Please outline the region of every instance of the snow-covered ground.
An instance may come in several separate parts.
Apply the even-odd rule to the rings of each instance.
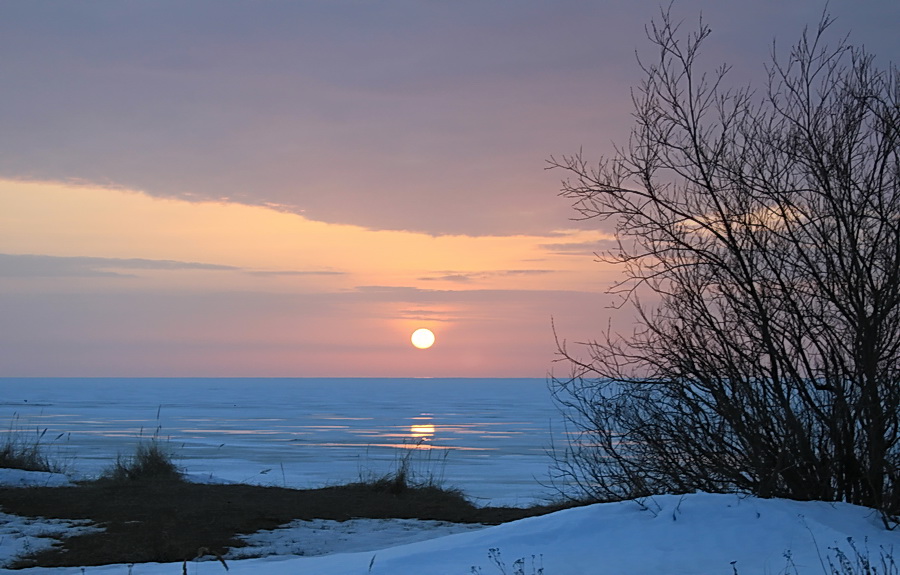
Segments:
[[[492,527],[462,526],[436,522],[394,521],[296,522],[283,529],[252,535],[253,548],[242,551],[266,556],[242,560],[237,553],[225,558],[229,575],[369,575],[589,575],[732,574],[751,575],[778,574],[831,574],[829,562],[837,564],[841,553],[855,564],[858,556],[853,547],[871,560],[878,573],[898,573],[895,566],[882,571],[882,561],[891,562],[896,552],[900,559],[900,532],[886,530],[877,512],[848,504],[759,499],[734,495],[693,494],[685,496],[661,495],[641,500],[581,507]],[[28,521],[6,515],[0,517],[0,552],[3,562],[23,551],[48,542],[46,537],[68,529],[85,529],[84,525]],[[77,568],[8,570],[0,568],[0,573],[63,575],[181,575],[182,564],[140,564]],[[188,563],[189,575],[226,574],[224,565],[212,559]],[[28,482],[49,483],[56,480],[45,474],[0,473],[0,479],[20,485]]]

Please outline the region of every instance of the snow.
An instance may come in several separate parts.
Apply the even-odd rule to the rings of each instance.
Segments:
[[[623,574],[635,575],[733,573],[735,568],[740,575],[829,573],[828,561],[836,561],[836,548],[855,561],[851,543],[877,565],[900,548],[900,532],[886,530],[876,511],[844,503],[802,502],[731,495],[697,493],[689,495],[661,495],[638,500],[585,506],[496,526],[462,526],[440,522],[403,520],[297,521],[276,530],[254,534],[247,539],[252,546],[225,556],[230,575],[315,573],[319,575],[437,575],[464,574],[582,575]],[[48,544],[47,535],[86,527],[75,522],[37,521],[2,515],[0,519],[0,560],[4,563],[25,549]],[[181,573],[182,564],[139,564],[76,568],[35,568],[13,571],[0,568],[0,573],[63,575],[171,575]],[[213,575],[227,572],[215,558],[188,563],[189,575]],[[3,473],[0,481],[11,478],[14,484],[49,481],[45,474]],[[239,558],[254,554],[265,555],[257,558]]]
[[[24,518],[0,512],[0,557],[4,564],[11,558],[35,552],[49,547],[61,537],[65,535],[73,535],[97,531],[96,527],[90,526],[88,521],[80,520],[63,521],[63,520]]]
[[[383,548],[432,539],[439,536],[482,529],[484,525],[472,524],[458,524],[440,521],[401,519],[354,519],[342,522],[321,519],[312,521],[297,520],[279,529],[262,531],[249,536],[239,537],[248,543],[247,547],[233,549],[225,558],[232,559],[278,555],[317,556],[338,553],[376,551]]]

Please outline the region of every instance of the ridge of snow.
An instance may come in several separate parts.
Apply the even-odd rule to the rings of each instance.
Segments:
[[[385,532],[380,550],[335,553],[316,557],[284,555],[228,561],[230,575],[315,573],[321,575],[430,575],[501,574],[500,566],[488,557],[489,550],[498,548],[507,573],[513,573],[513,561],[524,558],[523,574],[530,575],[543,565],[544,575],[697,575],[713,573],[731,574],[734,566],[740,575],[758,575],[778,573],[827,574],[827,562],[837,548],[854,558],[848,538],[875,562],[900,550],[900,532],[885,530],[877,511],[844,503],[802,502],[731,495],[697,493],[690,495],[661,495],[638,500],[591,505],[471,531],[400,545]],[[170,575],[181,572],[181,564],[138,564],[127,569],[121,565],[82,568],[27,569],[14,572],[24,575]],[[217,561],[189,562],[188,571],[191,575],[217,575],[227,573]],[[377,523],[361,521],[352,525],[371,541],[378,539]],[[295,537],[304,538],[302,530]]]

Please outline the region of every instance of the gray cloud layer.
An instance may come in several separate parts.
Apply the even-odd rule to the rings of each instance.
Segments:
[[[125,277],[130,275],[111,270],[237,270],[237,267],[194,262],[187,262],[168,260],[156,260],[136,258],[65,257],[37,255],[0,254],[0,277]]]
[[[41,277],[129,277],[133,276],[120,270],[192,270],[237,271],[251,275],[272,276],[302,276],[341,275],[345,272],[329,270],[249,270],[233,266],[196,262],[135,258],[65,257],[34,254],[0,254],[0,277],[12,278]]]
[[[202,199],[226,198],[251,204],[276,204],[318,220],[437,233],[487,234],[546,231],[567,225],[568,205],[556,196],[558,174],[543,171],[545,158],[585,147],[587,153],[608,152],[610,140],[625,141],[630,120],[629,88],[639,79],[633,51],[644,46],[643,27],[659,8],[629,0],[495,3],[487,2],[221,2],[217,0],[65,3],[40,0],[11,0],[0,5],[0,177],[78,179],[137,188],[154,195]],[[709,62],[734,61],[739,79],[760,73],[773,36],[787,46],[805,24],[815,22],[824,7],[819,0],[736,2],[689,0],[675,6],[690,24],[701,10],[714,29]],[[900,52],[895,26],[900,19],[900,4],[893,0],[867,1],[833,0],[828,8],[839,17],[837,38],[848,30],[887,58]]]

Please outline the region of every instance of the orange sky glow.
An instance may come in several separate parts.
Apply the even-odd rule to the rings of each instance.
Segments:
[[[142,341],[165,360],[156,369],[181,374],[328,374],[338,366],[344,375],[397,372],[414,376],[438,373],[509,373],[509,363],[524,362],[518,375],[538,373],[553,357],[551,319],[565,291],[595,294],[603,289],[604,276],[585,254],[583,246],[610,238],[598,231],[562,230],[550,234],[503,236],[429,235],[419,232],[377,230],[311,221],[300,215],[257,206],[154,198],[135,191],[86,185],[0,180],[3,244],[13,257],[0,281],[7,296],[21,299],[25,308],[68,295],[93,302],[44,319],[49,341],[56,337],[81,340],[68,360],[56,350],[57,360],[68,370],[86,369],[76,350],[98,355],[130,342],[132,349],[105,358],[97,372],[114,372],[140,357]],[[428,355],[416,354],[409,344],[409,334],[418,327],[431,328],[440,338]],[[89,306],[101,306],[106,295],[107,313],[97,315]],[[152,318],[139,310],[161,308]]]

